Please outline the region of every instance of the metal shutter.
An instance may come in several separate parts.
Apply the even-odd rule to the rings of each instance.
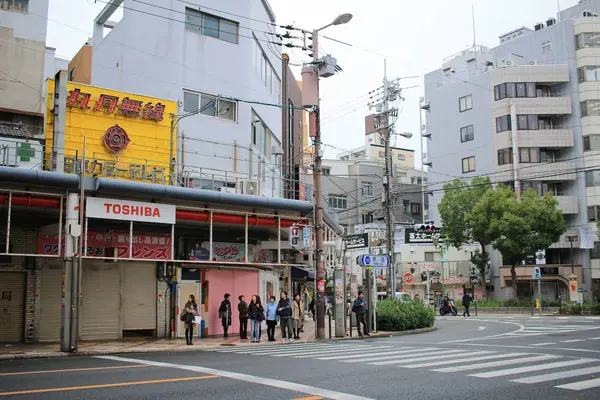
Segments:
[[[157,323],[157,288],[156,267],[155,263],[146,262],[130,263],[122,263],[123,273],[123,330],[155,330]]]
[[[40,300],[39,342],[51,342],[60,341],[61,311],[62,276],[64,268],[61,262],[61,265],[44,269],[41,273],[41,282],[39,294]]]
[[[82,272],[82,339],[86,340],[107,339],[116,339],[121,337],[121,315],[120,311],[121,291],[121,276],[119,264],[111,263],[106,263],[99,261],[85,260]]]
[[[26,274],[19,272],[0,272],[0,343],[5,342],[22,342],[24,333],[24,319],[25,301],[26,279]]]

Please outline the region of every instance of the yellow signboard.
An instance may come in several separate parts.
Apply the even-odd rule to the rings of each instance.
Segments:
[[[176,151],[176,131],[171,145],[171,114],[177,114],[177,102],[110,90],[71,82],[67,83],[67,103],[66,110],[58,110],[66,113],[65,140],[64,148],[53,147],[54,131],[54,80],[48,80],[48,92],[46,108],[46,162],[45,169],[56,170],[57,155],[64,155],[64,173],[80,173],[84,136],[86,143],[84,166],[86,175],[161,184],[169,183],[171,155],[171,148]]]

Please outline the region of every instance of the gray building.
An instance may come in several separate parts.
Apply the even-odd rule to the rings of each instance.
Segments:
[[[545,259],[534,261],[542,266],[542,299],[569,298],[569,279],[577,279],[577,287],[584,287],[586,299],[600,297],[600,247],[595,233],[595,249],[581,249],[583,235],[597,230],[595,221],[600,217],[600,191],[600,165],[597,158],[600,147],[600,77],[597,59],[600,53],[600,0],[588,0],[561,12],[557,19],[551,18],[530,28],[522,27],[499,37],[500,44],[493,48],[476,46],[443,60],[442,68],[427,74],[425,78],[425,96],[430,108],[426,115],[426,132],[431,135],[428,145],[427,158],[434,164],[428,171],[430,198],[430,217],[437,223],[441,223],[437,206],[443,197],[442,184],[455,178],[468,179],[479,176],[489,176],[493,182],[511,185],[519,181],[521,190],[532,188],[541,194],[550,192],[557,197],[569,229],[558,242],[545,251]],[[498,298],[512,297],[510,268],[503,265],[500,254],[493,254],[490,278],[491,295]],[[524,267],[517,270],[518,293],[522,298],[531,296],[531,269]],[[576,236],[577,240],[571,244],[566,236]]]

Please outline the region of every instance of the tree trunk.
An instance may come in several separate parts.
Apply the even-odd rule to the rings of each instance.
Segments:
[[[516,265],[513,263],[511,267],[511,277],[512,281],[513,297],[514,299],[518,299],[517,287],[516,270]]]

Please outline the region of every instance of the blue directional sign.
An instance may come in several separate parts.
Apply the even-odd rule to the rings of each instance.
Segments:
[[[360,259],[360,263],[362,266],[369,267],[386,267],[390,264],[390,260],[388,256],[363,255],[362,255]]]

